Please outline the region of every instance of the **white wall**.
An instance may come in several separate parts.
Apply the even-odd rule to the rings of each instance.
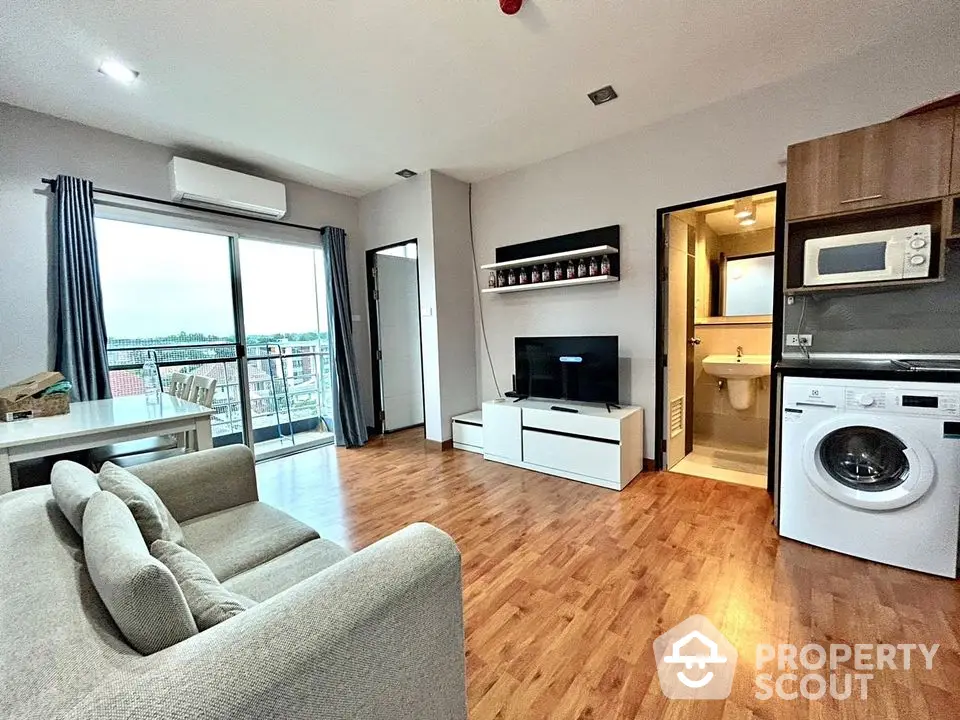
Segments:
[[[442,441],[452,438],[450,416],[477,408],[475,377],[476,367],[471,268],[467,203],[467,185],[439,173],[431,171],[363,197],[360,202],[360,229],[369,250],[417,238],[418,249],[421,315],[421,341],[424,375],[425,433],[427,440]],[[367,377],[365,390],[372,416],[372,384]]]
[[[482,297],[482,308],[500,388],[509,390],[513,364],[513,338],[519,335],[618,334],[622,354],[630,368],[627,383],[621,373],[621,400],[646,408],[646,456],[653,457],[655,390],[655,221],[657,208],[781,182],[786,171],[779,163],[788,144],[884,120],[924,101],[960,90],[955,28],[943,28],[939,36],[903,39],[899,44],[875,48],[861,56],[693,112],[647,128],[474,185],[474,213],[478,263],[491,262],[497,247],[612,224],[621,225],[621,283]],[[478,363],[482,400],[496,395],[486,361]]]
[[[423,174],[362,197],[359,206],[360,229],[368,250],[414,239],[418,241],[418,265],[420,292],[421,347],[424,379],[423,389],[426,438],[441,439],[442,431],[440,397],[440,372],[437,321],[435,309],[437,304],[434,277],[434,251],[430,175]],[[365,410],[369,417],[373,417],[373,401],[372,380],[368,364],[368,370],[363,380]],[[365,299],[364,318],[369,316]],[[370,343],[369,325],[367,339]]]
[[[431,172],[432,206],[437,313],[440,365],[440,393],[444,440],[452,438],[451,417],[478,408],[476,382],[478,357],[476,352],[474,312],[475,280],[472,269],[470,237],[468,185],[438,172]]]
[[[167,164],[174,153],[172,149],[148,143],[0,103],[0,386],[53,366],[52,333],[48,322],[49,302],[52,292],[49,257],[54,240],[49,232],[52,197],[39,180],[61,173],[89,178],[99,187],[160,198],[169,198]],[[359,200],[285,180],[289,212],[284,221],[318,226],[331,225],[344,228],[349,237],[351,268],[351,294],[354,315],[362,312],[365,307],[363,276],[363,245],[359,235]],[[365,314],[361,323],[354,325],[361,373],[369,377],[369,352]],[[177,154],[204,160],[191,152],[177,150]]]

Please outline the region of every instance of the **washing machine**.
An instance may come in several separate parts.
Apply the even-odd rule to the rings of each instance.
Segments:
[[[781,447],[780,535],[864,559],[952,578],[958,575],[958,540],[960,521],[960,384],[784,377],[783,384]]]

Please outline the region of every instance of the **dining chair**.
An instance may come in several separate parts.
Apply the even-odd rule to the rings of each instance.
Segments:
[[[188,394],[186,398],[188,401],[196,403],[212,409],[217,383],[217,379],[198,375],[193,375]]]
[[[167,393],[178,398],[188,400],[195,377],[195,375],[178,372],[174,372],[169,375],[164,390]]]

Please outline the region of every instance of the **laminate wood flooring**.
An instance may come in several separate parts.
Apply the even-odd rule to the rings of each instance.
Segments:
[[[643,474],[621,493],[484,461],[470,452],[425,450],[420,430],[395,434],[356,450],[325,448],[259,464],[260,497],[317,528],[321,535],[356,550],[414,521],[428,521],[454,536],[463,554],[469,716],[475,720],[667,718],[880,718],[887,720],[960,717],[960,591],[956,582],[866,562],[778,538],[772,523],[772,503],[764,490],[669,473]],[[911,670],[877,670],[866,700],[756,700],[756,644],[940,643],[932,672],[915,661]],[[652,642],[657,636],[694,613],[708,616],[740,653],[732,694],[724,701],[669,701],[659,690]],[[841,673],[856,672],[849,661]]]

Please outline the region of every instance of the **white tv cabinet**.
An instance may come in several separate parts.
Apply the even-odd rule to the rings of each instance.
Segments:
[[[643,408],[627,406],[609,411],[602,406],[562,401],[521,400],[517,402],[508,399],[482,403],[483,454],[485,459],[621,491],[643,470]],[[575,409],[576,413],[551,410],[552,405]]]

